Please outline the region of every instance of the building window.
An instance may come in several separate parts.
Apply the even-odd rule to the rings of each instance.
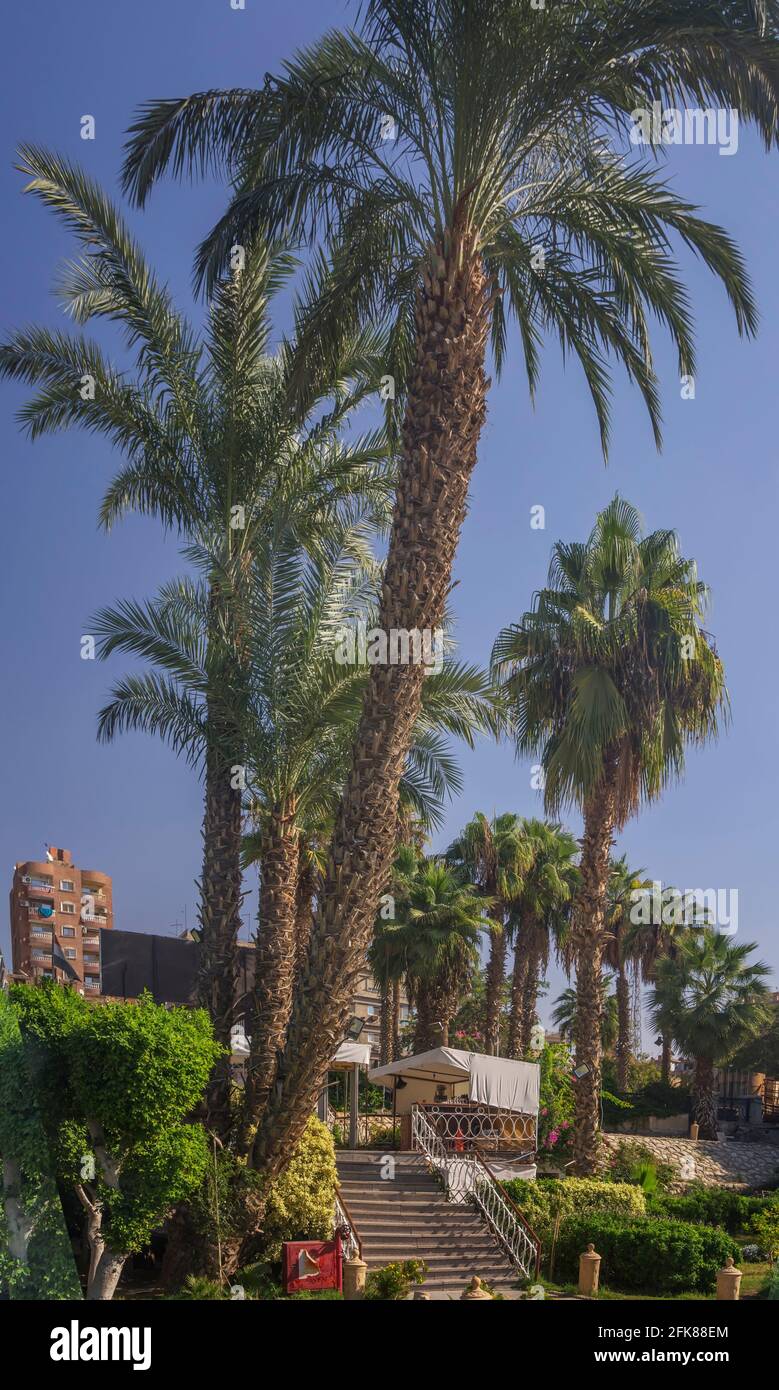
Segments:
[[[33,949],[31,953],[32,959],[45,961],[50,959],[51,952],[45,952],[39,949]]]
[[[74,927],[66,926],[62,928],[62,937],[73,937],[76,935],[76,931]]]
[[[67,959],[75,959],[77,955],[77,952],[75,948],[64,948],[64,954]]]
[[[73,892],[75,888],[74,881],[68,880],[60,880],[60,891],[69,892]]]
[[[71,915],[75,914],[75,905],[71,902],[62,901],[60,904],[60,909],[62,913]]]
[[[84,963],[86,965],[92,965],[96,966],[99,965],[99,956],[95,954],[87,954],[85,953],[83,957]]]
[[[96,991],[99,990],[100,984],[99,978],[95,978],[87,977],[84,982],[86,988]]]

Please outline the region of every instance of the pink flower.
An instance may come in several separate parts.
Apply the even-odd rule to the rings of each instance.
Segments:
[[[563,1120],[561,1126],[562,1129],[565,1130],[569,1128],[571,1123],[567,1120]]]
[[[541,1113],[544,1117],[548,1115],[548,1109],[547,1107],[543,1107]]]
[[[559,1134],[556,1130],[552,1130],[549,1135],[548,1138],[551,1147],[553,1145],[559,1140]]]

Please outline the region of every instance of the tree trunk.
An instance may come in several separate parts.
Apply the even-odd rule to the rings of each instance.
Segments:
[[[605,759],[604,773],[599,786],[585,801],[583,809],[584,828],[580,866],[581,881],[574,909],[574,945],[576,956],[576,1066],[588,1069],[575,1083],[574,1156],[578,1176],[593,1176],[597,1163],[597,1135],[600,1113],[601,1069],[602,1053],[601,1031],[603,1006],[601,969],[604,946],[606,899],[615,816],[615,798],[616,756]]]
[[[104,1246],[96,1267],[93,1277],[88,1285],[86,1297],[88,1301],[108,1300],[112,1299],[128,1256],[111,1251],[109,1247]]]
[[[28,1246],[33,1227],[32,1219],[25,1210],[21,1166],[18,1160],[5,1157],[3,1161],[3,1204],[7,1226],[6,1245],[8,1255],[26,1265],[28,1258]]]
[[[717,1140],[718,1132],[714,1086],[714,1067],[711,1058],[695,1058],[695,1066],[692,1090],[692,1118],[699,1124],[699,1138],[706,1140]]]
[[[667,1035],[663,1035],[661,1041],[661,1078],[664,1083],[669,1084],[671,1079],[672,1053],[672,1041],[671,1037]]]
[[[247,1153],[256,1127],[264,1112],[275,1082],[291,1010],[295,977],[296,947],[296,892],[298,880],[299,834],[295,821],[296,807],[293,801],[270,808],[264,825],[261,844],[259,917],[256,939],[255,978],[252,1000],[251,1047],[245,1086],[239,1152]]]
[[[390,1048],[391,1052],[390,1061],[396,1061],[401,1055],[400,1018],[400,1003],[401,981],[396,979],[392,983],[392,991],[391,1004],[392,1010],[391,1041]]]
[[[493,918],[490,925],[490,956],[487,969],[486,986],[485,1044],[487,1054],[496,1056],[500,1054],[500,1030],[502,997],[505,973],[506,949],[505,933],[502,921]]]
[[[616,991],[618,1018],[618,1034],[616,1048],[616,1065],[617,1085],[619,1092],[626,1092],[628,1087],[628,1069],[631,1056],[631,1027],[630,984],[624,963],[619,966],[616,985]]]
[[[197,1001],[208,1013],[212,1021],[215,1039],[229,1050],[230,1032],[234,1019],[237,966],[237,942],[241,924],[240,912],[242,876],[240,859],[242,822],[241,813],[242,794],[240,788],[231,786],[231,769],[212,751],[207,754],[204,822],[203,827],[203,865],[200,892],[199,920],[201,933],[198,957]],[[211,1077],[205,1099],[207,1125],[223,1139],[228,1133],[231,1124],[229,1055],[218,1060]]]
[[[310,861],[303,861],[299,852],[299,865],[296,892],[295,917],[295,972],[296,980],[302,969],[307,955],[314,914],[314,896],[317,884],[317,871]]]
[[[432,636],[441,627],[485,409],[487,384],[484,368],[489,312],[486,277],[474,233],[464,232],[462,211],[457,212],[452,231],[430,253],[416,302],[416,361],[410,372],[394,513],[377,626],[386,633],[415,631]],[[389,877],[396,840],[399,784],[421,704],[424,667],[418,662],[371,666],[350,772],[336,819],[309,954],[291,1018],[281,1083],[268,1108],[255,1145],[255,1162],[273,1176],[283,1167],[303,1131],[331,1057],[342,1036],[355,986],[362,970],[380,898]]]
[[[526,916],[521,922],[515,941],[511,989],[508,1035],[506,1053],[509,1058],[516,1059],[520,1058],[523,1032],[523,1019],[525,992],[529,963],[529,946],[528,942],[529,924]]]
[[[543,957],[540,949],[534,944],[529,953],[523,995],[520,1025],[520,1056],[526,1056],[530,1049],[533,1028],[536,1022],[538,997]]]
[[[414,1054],[447,1045],[445,1038],[448,1032],[448,1024],[447,1011],[440,991],[433,983],[417,983],[415,991],[416,1019],[413,1048]]]
[[[390,980],[385,980],[382,985],[380,1008],[380,1051],[379,1066],[386,1066],[393,1060],[391,1056],[392,1040],[392,1005],[391,1000],[392,990]]]

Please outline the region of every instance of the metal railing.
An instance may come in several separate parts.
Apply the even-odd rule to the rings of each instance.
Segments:
[[[475,1205],[495,1237],[503,1246],[516,1269],[526,1278],[537,1277],[540,1266],[540,1242],[518,1209],[505,1193],[475,1144],[466,1152],[452,1151],[434,1128],[425,1112],[418,1106],[412,1112],[412,1144],[423,1153],[443,1184],[449,1200],[455,1203]]]
[[[340,1232],[344,1256],[348,1259],[357,1257],[362,1259],[362,1247],[360,1238],[353,1218],[340,1188],[336,1186],[335,1197],[335,1206],[334,1229]]]

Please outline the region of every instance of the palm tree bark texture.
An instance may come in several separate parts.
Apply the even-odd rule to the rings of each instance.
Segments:
[[[381,629],[434,631],[442,621],[479,438],[486,414],[485,358],[490,306],[485,272],[475,236],[455,217],[453,230],[432,250],[416,302],[416,362],[410,373],[402,438],[402,453],[378,624]],[[354,750],[352,766],[336,819],[309,954],[291,1020],[281,1080],[257,1136],[254,1161],[271,1175],[278,1171],[302,1133],[331,1058],[342,1037],[356,983],[363,966],[381,893],[389,877],[396,838],[399,782],[421,704],[424,669],[420,664],[372,665]]]
[[[511,987],[509,1023],[507,1045],[507,1057],[518,1060],[522,1054],[523,1038],[525,1033],[524,1022],[524,1010],[530,963],[528,947],[528,940],[532,927],[532,921],[528,914],[524,914],[515,940]]]
[[[295,978],[298,873],[300,840],[294,800],[271,807],[265,818],[261,842],[259,911],[255,958],[255,977],[252,1000],[251,1047],[244,1096],[243,1116],[239,1149],[246,1154],[257,1124],[264,1112],[276,1078],[279,1059],[283,1049],[291,1011]]]
[[[502,919],[497,913],[493,913],[490,929],[490,954],[487,968],[485,1009],[486,1017],[486,1035],[485,1042],[487,1055],[500,1055],[501,998],[505,976],[506,940]]]
[[[197,1003],[209,1013],[213,1026],[215,1039],[229,1051],[230,1033],[234,1020],[235,986],[237,974],[237,943],[241,922],[241,876],[242,792],[231,785],[230,770],[214,751],[207,752],[203,843],[203,861],[199,915],[201,933],[197,987]],[[220,1138],[224,1138],[230,1129],[230,1080],[229,1057],[227,1053],[215,1066],[206,1095],[207,1124]]]
[[[587,1069],[575,1082],[575,1114],[574,1157],[578,1176],[591,1176],[597,1169],[597,1133],[600,1108],[602,1046],[601,1033],[603,1002],[602,971],[609,862],[615,825],[616,789],[616,760],[606,757],[601,782],[586,799],[583,808],[584,827],[580,865],[581,884],[575,908],[574,945],[576,964],[576,1067]]]

